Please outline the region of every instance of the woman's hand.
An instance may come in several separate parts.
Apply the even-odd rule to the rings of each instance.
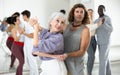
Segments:
[[[28,23],[32,26],[33,26],[38,23],[38,19],[36,18],[31,18]]]
[[[63,61],[67,58],[67,54],[63,54],[61,55],[55,55],[54,59],[55,58],[59,60]]]
[[[41,25],[40,27],[40,23],[39,23],[37,18],[32,18],[29,20],[29,24],[37,31],[42,30]]]
[[[37,31],[41,30],[40,29],[39,23],[37,23],[34,25],[34,29]]]

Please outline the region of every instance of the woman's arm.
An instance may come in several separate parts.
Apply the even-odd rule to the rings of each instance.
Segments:
[[[39,25],[38,22],[35,26],[34,24],[34,33],[33,40],[33,44],[34,46],[38,46],[38,40],[39,42],[38,35],[39,29]]]
[[[95,30],[100,26],[103,24],[103,20],[105,19],[101,18],[100,21],[96,22],[98,23],[93,24],[89,24],[85,25],[91,30],[89,31]]]
[[[36,18],[32,18],[29,20],[29,24],[34,28],[34,32],[30,34],[26,34],[26,33],[23,34],[29,37],[32,37],[33,39],[33,44],[34,46],[38,46],[38,32],[42,30],[42,29],[39,24],[38,21],[38,19]]]
[[[41,57],[45,57],[56,58],[55,55],[49,54],[50,53],[45,53],[37,51],[32,53],[34,55],[36,55]]]
[[[28,34],[24,32],[23,34],[28,37],[31,38],[33,38],[33,33]]]
[[[74,51],[67,54],[68,56],[73,57],[83,56],[85,53],[88,47],[90,40],[90,33],[88,28],[87,27],[83,29],[80,39],[81,40],[80,44],[81,42],[80,46],[80,50]]]
[[[65,60],[66,56],[66,54],[55,55],[47,53],[43,53],[43,52],[36,51],[36,52],[31,53],[35,56],[46,57],[57,59],[60,60]]]

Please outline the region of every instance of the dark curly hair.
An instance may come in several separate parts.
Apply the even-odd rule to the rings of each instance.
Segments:
[[[89,20],[87,11],[84,5],[80,3],[79,4],[75,4],[71,10],[69,14],[68,19],[69,23],[75,22],[74,21],[74,12],[76,8],[83,8],[85,12],[84,17],[82,23],[83,24],[89,24]]]

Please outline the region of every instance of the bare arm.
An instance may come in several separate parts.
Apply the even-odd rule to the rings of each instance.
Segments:
[[[56,59],[61,60],[65,60],[66,57],[68,57],[64,54],[59,55],[55,55],[47,53],[45,53],[37,51],[38,52],[33,52],[32,54],[36,56],[45,57],[53,58]]]
[[[103,18],[101,18],[100,21],[96,22],[98,23],[92,24],[88,24],[86,25],[89,29],[90,27],[91,32],[92,30],[96,30],[96,29],[103,24]]]
[[[37,37],[39,37],[38,34],[43,28],[41,27],[40,26],[38,22],[34,19],[33,21],[31,18],[31,23],[30,23],[34,28],[34,32],[33,41],[33,45],[37,47],[38,45],[39,38]],[[32,54],[36,56],[36,55],[42,57],[46,57],[53,58],[61,60],[64,60],[64,56],[62,55],[56,55],[42,52],[38,51],[34,51]]]
[[[80,46],[80,50],[79,50],[72,52],[68,53],[68,56],[73,57],[83,56],[85,53],[88,47],[90,40],[90,35],[89,30],[86,26],[86,28],[83,29],[85,30],[83,30],[80,38],[81,42]]]
[[[28,34],[24,32],[23,34],[28,37],[31,38],[33,38],[33,33]]]
[[[37,51],[32,53],[34,55],[36,55],[41,57],[45,57],[56,58],[56,56],[48,53],[45,53]]]
[[[37,23],[38,24],[34,25],[34,31],[33,44],[34,46],[38,46],[38,40],[39,42],[38,36],[39,28],[39,24]]]

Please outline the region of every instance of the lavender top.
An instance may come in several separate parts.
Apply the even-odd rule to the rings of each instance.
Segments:
[[[62,54],[64,51],[64,44],[63,35],[60,33],[52,33],[45,29],[44,29],[40,32],[39,37],[38,46],[33,46],[33,52],[38,51],[52,54]],[[53,58],[43,57],[39,57],[43,60],[49,60]]]

